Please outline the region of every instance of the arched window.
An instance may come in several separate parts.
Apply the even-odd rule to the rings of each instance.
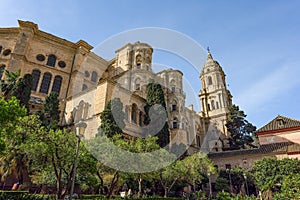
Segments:
[[[98,78],[98,76],[97,72],[94,71],[92,72],[91,81],[96,83]]]
[[[3,48],[4,47],[0,46],[0,54],[1,52]]]
[[[212,77],[210,76],[208,76],[208,85],[212,85]]]
[[[89,88],[88,87],[86,84],[83,84],[82,87],[82,91],[83,91]]]
[[[131,118],[131,122],[132,122],[136,124],[137,122],[137,116],[138,108],[136,104],[133,104],[132,107]]]
[[[48,56],[47,65],[53,67],[55,67],[56,59],[57,59],[55,55],[52,54]]]
[[[35,69],[35,70],[32,71],[32,91],[36,91],[37,89],[38,84],[40,79],[40,74],[41,74],[40,70]]]
[[[141,84],[141,79],[139,78],[138,77],[135,81],[135,90],[140,90]]]
[[[40,92],[43,93],[48,94],[49,88],[51,81],[52,75],[50,73],[46,72],[43,77],[42,82],[40,89]]]
[[[215,103],[213,99],[211,102],[212,111],[213,110],[215,110]]]
[[[62,77],[58,75],[56,76],[55,76],[52,88],[52,92],[55,92],[59,95],[61,87],[62,81]]]

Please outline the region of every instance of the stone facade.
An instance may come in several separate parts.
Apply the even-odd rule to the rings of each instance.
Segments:
[[[0,60],[1,78],[5,78],[2,70],[15,71],[21,68],[21,76],[27,73],[33,74],[33,85],[30,109],[32,113],[39,111],[46,96],[52,92],[58,92],[62,117],[61,123],[65,125],[71,125],[82,119],[88,124],[85,137],[89,138],[95,135],[101,122],[99,116],[110,99],[119,97],[123,104],[123,110],[126,116],[124,132],[133,136],[140,136],[147,127],[142,123],[145,116],[144,108],[146,101],[146,86],[151,80],[160,83],[163,87],[167,109],[167,119],[170,129],[172,142],[188,144],[190,151],[199,150],[202,144],[211,133],[218,137],[209,137],[214,139],[207,148],[214,151],[221,151],[224,144],[220,139],[228,137],[225,126],[232,96],[226,87],[225,75],[219,63],[213,59],[209,51],[207,60],[204,64],[200,76],[202,87],[199,94],[202,110],[198,114],[192,107],[185,107],[186,96],[183,90],[183,85],[182,81],[183,73],[175,69],[169,69],[154,73],[152,69],[152,57],[153,49],[149,44],[138,42],[131,44],[127,44],[115,51],[115,58],[109,61],[102,58],[91,51],[93,47],[83,40],[74,43],[42,31],[38,29],[38,25],[31,22],[19,20],[19,28],[0,28]]]

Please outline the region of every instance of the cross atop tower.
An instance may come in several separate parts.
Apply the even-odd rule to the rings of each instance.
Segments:
[[[208,53],[210,53],[210,49],[208,45],[207,49]]]

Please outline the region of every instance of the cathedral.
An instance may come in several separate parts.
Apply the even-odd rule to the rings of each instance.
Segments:
[[[106,104],[113,98],[120,98],[125,116],[123,132],[134,137],[138,137],[150,128],[144,124],[146,99],[146,88],[148,83],[153,81],[162,85],[166,102],[165,119],[169,125],[170,133],[170,141],[177,143],[182,143],[189,146],[189,151],[197,151],[218,152],[227,147],[226,139],[229,135],[225,126],[232,101],[232,97],[226,86],[225,74],[220,65],[208,51],[207,59],[202,68],[199,81],[202,86],[199,92],[200,112],[196,112],[192,106],[185,107],[186,96],[183,87],[182,78],[190,76],[175,69],[167,69],[156,73],[152,72],[152,60],[153,48],[148,44],[142,42],[128,43],[115,51],[115,57],[108,61],[93,52],[93,47],[83,40],[74,43],[38,29],[38,25],[31,22],[18,20],[19,27],[11,28],[0,28],[0,78],[5,79],[4,70],[11,71],[21,70],[21,76],[28,73],[33,75],[33,84],[30,102],[30,112],[35,113],[41,109],[46,96],[53,92],[58,93],[60,102],[61,120],[61,125],[73,125],[83,119],[87,125],[84,138],[90,138],[95,136],[101,123],[100,114],[104,109]],[[160,127],[153,126],[151,130],[153,135],[158,132]]]

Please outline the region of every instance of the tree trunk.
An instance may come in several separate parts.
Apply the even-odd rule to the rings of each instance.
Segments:
[[[60,169],[57,179],[57,195],[58,199],[62,199],[62,182],[61,184],[62,173]]]
[[[169,190],[168,192],[168,187],[164,187],[164,198],[167,198],[168,196]]]
[[[104,182],[102,177],[99,171],[97,171],[97,175],[100,181],[99,191],[98,189],[99,194],[103,194],[104,193],[103,189],[104,185]]]
[[[140,198],[142,194],[142,182],[143,178],[142,180],[141,175],[138,179],[139,188],[138,197]]]
[[[111,181],[109,189],[107,196],[109,198],[113,197],[112,196],[115,185],[117,183],[119,176],[118,171],[116,171],[112,180]]]

